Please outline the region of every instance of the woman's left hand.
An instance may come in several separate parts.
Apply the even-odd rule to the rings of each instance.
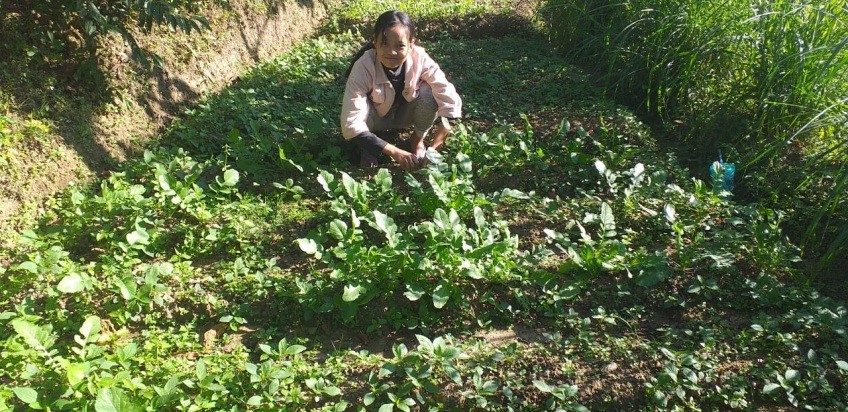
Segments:
[[[427,147],[422,142],[418,144],[415,150],[416,159],[419,167],[420,168],[426,167],[429,162],[426,156]]]

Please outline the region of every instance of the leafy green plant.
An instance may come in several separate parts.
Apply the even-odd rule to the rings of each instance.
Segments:
[[[146,66],[152,61],[161,66],[161,59],[156,55],[142,48],[136,40],[135,30],[149,31],[155,26],[164,25],[187,33],[198,32],[209,26],[204,17],[190,13],[199,11],[200,5],[196,0],[116,1],[89,0],[74,2],[39,0],[21,4],[17,3],[5,5],[3,10],[9,18],[1,27],[4,37],[13,40],[6,44],[7,51],[24,52],[32,58],[37,56],[56,64],[64,64],[68,61],[74,61],[84,53],[81,67],[92,73],[96,71],[97,54],[102,38],[111,34],[118,34],[132,49],[132,57]]]
[[[138,346],[134,343],[129,343],[109,352],[99,345],[101,338],[101,319],[96,316],[88,316],[71,343],[60,343],[50,324],[38,324],[32,316],[14,318],[9,323],[15,333],[4,343],[10,357],[6,361],[9,366],[16,366],[24,371],[17,386],[12,387],[12,391],[19,402],[31,408],[59,408],[93,406],[99,410],[114,404],[123,410],[141,410],[141,403],[125,391],[136,387],[137,381],[128,370],[135,362]]]
[[[544,393],[548,393],[552,396],[546,401],[545,406],[549,410],[589,411],[584,406],[570,400],[577,396],[577,387],[574,385],[558,385],[552,386],[541,380],[534,380],[533,383],[538,390]]]
[[[601,273],[624,268],[624,259],[627,251],[623,243],[617,238],[615,219],[611,207],[605,201],[601,206],[600,214],[587,213],[582,223],[575,220],[569,222],[568,227],[572,229],[576,228],[579,234],[579,241],[573,243],[570,236],[545,228],[545,234],[558,248],[566,254],[568,259],[558,267],[559,271],[566,274],[574,274],[578,280],[576,284],[568,289],[575,293],[579,288],[579,284],[587,282]],[[582,224],[598,224],[597,238],[593,237]]]
[[[659,348],[666,360],[663,370],[646,385],[649,396],[654,400],[656,406],[664,409],[677,407],[692,408],[697,409],[698,401],[703,395],[706,389],[703,387],[710,384],[715,378],[711,362],[695,354],[685,354],[681,356],[672,352],[666,348]]]
[[[440,309],[480,280],[506,281],[516,269],[517,239],[510,236],[504,222],[489,221],[480,206],[473,209],[474,227],[467,226],[461,219],[457,210],[436,208],[431,219],[410,223],[404,230],[392,216],[380,210],[368,210],[377,198],[388,199],[386,206],[400,210],[410,210],[410,201],[398,199],[393,193],[390,175],[384,168],[375,175],[375,185],[356,181],[344,173],[339,184],[330,173],[322,172],[318,180],[333,199],[333,208],[339,217],[322,227],[312,236],[297,241],[301,250],[326,264],[330,272],[329,279],[341,292],[313,303],[323,310],[338,308],[346,321],[351,321],[359,308],[377,297],[390,295],[400,290],[409,301],[414,302],[429,294],[434,308]],[[431,157],[431,167],[424,172],[431,185],[427,189],[411,176],[406,179],[413,188],[413,195],[420,198],[425,196],[438,202],[456,204],[451,197],[464,199],[470,190],[463,189],[461,181],[453,184],[446,183],[440,170],[448,167],[439,158]],[[314,287],[301,283],[301,292],[319,292]],[[459,155],[460,162],[467,158]],[[471,206],[471,202],[458,204]],[[329,286],[321,283],[321,289]]]
[[[443,408],[450,404],[439,388],[449,384],[467,388],[461,394],[464,400],[474,402],[465,406],[488,407],[497,401],[499,384],[494,380],[488,379],[487,370],[496,367],[495,363],[503,360],[503,354],[498,351],[492,354],[474,347],[465,348],[455,343],[451,336],[439,336],[432,340],[422,335],[415,335],[419,345],[410,351],[405,344],[397,344],[392,347],[393,358],[382,363],[378,371],[369,373],[368,382],[370,390],[363,398],[363,405],[367,408],[382,402],[379,410],[386,411],[395,410],[408,411],[415,407],[422,408]]]

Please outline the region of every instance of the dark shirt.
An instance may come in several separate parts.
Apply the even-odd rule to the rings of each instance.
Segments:
[[[395,91],[395,98],[393,103],[393,107],[395,107],[400,103],[403,98],[402,96],[402,92],[404,88],[405,74],[405,63],[395,69],[391,69],[383,67],[385,73],[388,79]]]

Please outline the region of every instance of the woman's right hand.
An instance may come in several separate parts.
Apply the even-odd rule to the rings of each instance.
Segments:
[[[393,159],[404,171],[414,171],[420,167],[417,156],[413,153],[401,149],[391,144],[385,146],[383,152]]]

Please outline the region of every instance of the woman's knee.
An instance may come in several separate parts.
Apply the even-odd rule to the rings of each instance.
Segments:
[[[425,83],[419,88],[419,92],[415,102],[413,113],[413,122],[416,132],[420,134],[426,133],[433,124],[437,116],[438,105],[432,93],[430,86]]]
[[[428,111],[432,111],[435,113],[438,109],[438,105],[433,95],[432,90],[429,84],[423,83],[419,88],[419,92],[416,99],[417,105],[424,109]]]

